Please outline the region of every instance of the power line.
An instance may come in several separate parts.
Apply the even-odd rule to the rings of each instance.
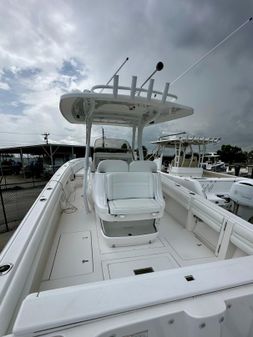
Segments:
[[[38,133],[26,133],[14,132],[10,132],[0,131],[0,134],[13,134],[28,135],[38,135]]]
[[[10,132],[0,131],[0,134],[12,134],[16,135],[29,136],[34,135],[39,136],[42,134],[38,133],[28,133],[14,132]],[[52,135],[59,137],[66,137],[66,134],[61,134],[49,133]],[[73,138],[78,139],[83,139],[83,137],[77,137],[73,136]],[[69,136],[71,136],[70,134]]]
[[[13,147],[28,146],[45,145],[45,144],[40,143],[36,143],[36,145],[33,141],[33,143],[29,142],[21,142],[17,141],[15,142],[9,142],[2,144],[0,142],[0,148],[5,147]],[[58,144],[60,143],[49,143],[52,145],[60,145]],[[69,145],[69,144],[64,143],[59,144],[61,145]],[[81,147],[84,144],[80,144]],[[75,145],[77,144],[73,144],[74,146]],[[72,145],[72,144],[71,143],[70,145]]]

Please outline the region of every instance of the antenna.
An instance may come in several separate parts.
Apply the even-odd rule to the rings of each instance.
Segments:
[[[185,132],[176,132],[178,133],[167,134],[169,135],[164,135],[160,137],[160,141],[162,138],[178,135],[182,135],[187,133]]]
[[[129,59],[129,57],[127,57],[123,63],[121,65],[112,76],[108,81],[106,84],[106,86],[111,82],[115,75],[117,75],[117,74]],[[100,91],[100,93],[102,93],[104,89],[103,87]]]
[[[143,83],[140,88],[141,89],[143,88],[143,87],[148,81],[157,71],[161,71],[162,70],[164,66],[163,61],[162,63],[161,61],[157,63],[156,68],[151,74]],[[140,96],[141,91],[140,89],[139,91],[138,96]]]
[[[199,64],[207,57],[213,52],[230,38],[236,33],[240,30],[251,21],[252,21],[253,18],[251,17],[239,26],[228,35],[221,41],[217,44],[211,49],[206,53],[203,55],[196,61],[190,66],[180,75],[174,80],[169,84],[171,85],[173,84],[180,79],[185,75]]]

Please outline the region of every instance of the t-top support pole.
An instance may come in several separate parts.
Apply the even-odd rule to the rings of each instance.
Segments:
[[[142,124],[140,124],[138,128],[138,148],[139,156],[139,160],[144,160],[143,152],[142,141],[143,131],[144,125]]]
[[[88,190],[89,180],[88,178],[90,165],[89,164],[90,143],[91,135],[92,122],[92,118],[94,110],[95,105],[94,100],[90,106],[90,110],[86,118],[86,146],[85,150],[84,169],[83,189],[83,195],[85,211],[86,213],[90,213],[90,209],[88,199]]]

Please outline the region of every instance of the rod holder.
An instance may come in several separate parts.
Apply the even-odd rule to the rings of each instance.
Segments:
[[[151,79],[149,83],[149,85],[147,95],[147,100],[150,100],[153,92],[154,83],[154,79]]]
[[[164,89],[162,98],[161,103],[165,103],[166,101],[166,100],[169,90],[170,83],[168,82],[166,82]]]
[[[118,94],[118,87],[119,79],[119,75],[114,75],[113,80],[113,94],[114,98],[117,98]]]
[[[135,97],[136,89],[137,80],[137,76],[132,76],[131,91],[131,98],[133,99]]]

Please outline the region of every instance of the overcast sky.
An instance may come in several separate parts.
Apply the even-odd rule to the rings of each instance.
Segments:
[[[130,85],[132,75],[137,75],[140,85],[151,72],[158,61],[164,62],[164,70],[155,75],[155,87],[162,90],[166,82],[171,82],[189,66],[250,17],[253,13],[253,0],[240,1],[236,0],[149,0],[63,1],[59,0],[49,1],[17,1],[5,0],[0,3],[0,147],[37,144],[44,142],[41,133],[50,132],[49,141],[59,143],[84,144],[85,127],[68,124],[61,115],[58,108],[60,95],[74,89],[89,89],[96,84],[105,84],[126,57],[130,59],[120,73],[120,84]],[[246,150],[253,150],[253,20],[191,72],[171,86],[171,92],[179,96],[178,103],[194,107],[194,115],[162,125],[147,128],[145,132],[145,145],[163,134],[180,131],[186,131],[194,135],[215,136],[222,137],[222,143],[237,145]],[[105,136],[130,135],[127,130],[120,131],[107,127]],[[101,134],[101,127],[93,130],[93,139]]]

